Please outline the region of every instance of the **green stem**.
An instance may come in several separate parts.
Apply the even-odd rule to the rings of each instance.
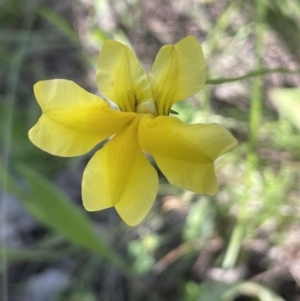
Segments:
[[[244,237],[245,229],[244,224],[239,220],[236,225],[231,236],[228,248],[226,252],[224,260],[222,266],[222,268],[227,269],[233,268],[235,266],[241,247],[242,242]]]
[[[206,85],[215,85],[228,83],[237,81],[251,78],[255,77],[259,77],[268,74],[276,73],[291,74],[300,74],[300,70],[293,70],[282,68],[275,68],[273,69],[264,69],[254,70],[249,72],[242,76],[227,78],[215,78],[207,79],[206,81]]]
[[[253,81],[252,90],[251,107],[250,111],[249,130],[250,139],[249,143],[250,153],[252,153],[249,158],[250,161],[254,161],[255,164],[256,160],[254,154],[256,154],[256,149],[258,137],[258,134],[262,116],[262,92],[263,82],[261,77],[256,77]],[[264,1],[260,0],[256,0],[256,12],[257,16],[256,25],[256,47],[255,51],[256,57],[256,68],[260,69],[262,65],[262,58],[264,46],[264,20],[266,9]]]

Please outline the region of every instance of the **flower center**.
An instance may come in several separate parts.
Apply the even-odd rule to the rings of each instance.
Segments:
[[[155,116],[157,116],[158,115],[155,101],[153,99],[149,99],[139,103],[136,107],[136,112],[141,114],[146,113],[151,114]]]

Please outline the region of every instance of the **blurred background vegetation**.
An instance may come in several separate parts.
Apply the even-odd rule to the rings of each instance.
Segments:
[[[0,299],[4,301],[170,301],[214,301],[223,300],[300,301],[300,89],[300,4],[298,0],[260,0],[254,1],[232,0],[96,0],[0,0],[0,181],[1,201],[0,224],[1,241],[0,280]],[[157,52],[162,45],[175,42],[190,34],[195,35],[202,44],[208,67],[207,85],[202,91],[190,99],[175,105],[181,119],[189,123],[204,122],[216,122],[230,130],[240,143],[236,148],[220,158],[215,164],[219,182],[219,192],[210,198],[172,187],[160,173],[160,190],[154,206],[143,223],[132,229],[123,223],[113,209],[92,213],[85,212],[81,203],[81,179],[83,170],[92,154],[77,158],[60,158],[49,155],[29,143],[27,133],[41,113],[31,89],[36,81],[55,78],[65,78],[74,81],[89,91],[96,93],[95,72],[98,53],[105,39],[114,39],[131,45],[146,70],[150,69]]]

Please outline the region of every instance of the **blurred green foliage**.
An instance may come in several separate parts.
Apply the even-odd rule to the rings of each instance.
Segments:
[[[297,262],[300,232],[299,214],[300,176],[300,121],[299,59],[300,5],[297,0],[278,1],[188,1],[175,4],[169,1],[154,2],[105,0],[101,1],[43,1],[0,0],[0,131],[1,246],[1,297],[5,300],[22,300],[26,292],[26,283],[31,276],[53,267],[66,271],[71,278],[68,286],[58,293],[53,300],[91,301],[98,300],[144,300],[223,301],[236,300],[286,301],[299,299],[298,275],[292,268]],[[169,186],[162,175],[158,199],[145,221],[135,228],[129,228],[121,223],[112,210],[88,215],[80,204],[80,181],[75,176],[90,157],[67,159],[53,157],[34,147],[27,138],[28,129],[35,123],[40,113],[32,92],[32,86],[39,80],[54,78],[65,78],[75,81],[92,92],[96,91],[94,77],[98,53],[105,39],[117,39],[133,46],[146,69],[150,66],[155,54],[162,44],[176,41],[189,34],[195,34],[202,42],[208,66],[209,76],[206,87],[192,99],[175,104],[174,109],[185,122],[216,122],[231,130],[239,141],[238,147],[218,160],[216,166],[220,187],[217,195],[210,197],[196,195]],[[23,240],[21,245],[13,247],[6,236],[9,218],[7,208],[12,194],[38,224],[38,232],[30,242]],[[75,189],[69,182],[59,185],[59,175],[76,183]],[[31,273],[27,272],[23,264],[38,267]],[[275,54],[283,60],[276,64],[272,63]],[[287,283],[293,283],[293,289],[283,290]]]

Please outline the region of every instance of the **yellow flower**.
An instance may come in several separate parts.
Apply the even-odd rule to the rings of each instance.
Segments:
[[[114,207],[125,222],[132,226],[140,223],[149,211],[155,199],[158,188],[158,175],[142,152],[150,153],[165,176],[173,185],[202,194],[214,194],[217,190],[217,183],[213,163],[215,159],[233,147],[237,142],[227,130],[216,124],[200,124],[186,125],[177,118],[168,116],[172,105],[194,94],[202,88],[206,79],[206,68],[201,46],[195,37],[189,36],[174,45],[166,45],[160,49],[150,73],[146,74],[134,54],[129,47],[118,42],[109,40],[105,42],[99,56],[97,75],[97,83],[101,92],[118,106],[120,111],[114,110],[101,98],[86,91],[71,81],[60,79],[37,82],[34,87],[34,92],[43,113],[38,122],[29,132],[29,139],[41,149],[54,155],[69,157],[81,155],[88,152],[100,142],[113,136],[103,148],[97,151],[88,164],[83,174],[82,193],[84,207],[89,211],[94,211]]]

